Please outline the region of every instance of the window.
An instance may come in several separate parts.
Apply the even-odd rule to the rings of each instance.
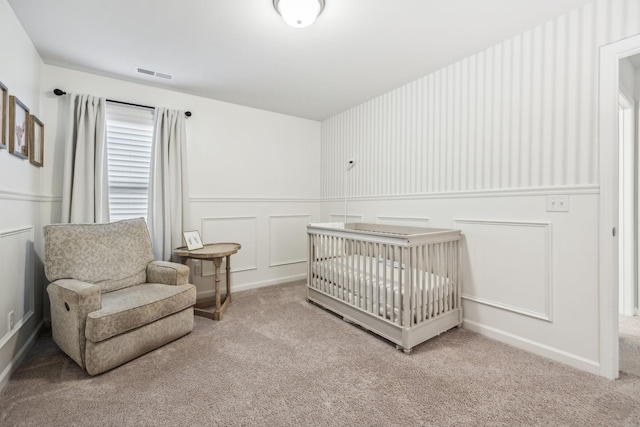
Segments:
[[[152,141],[154,125],[154,110],[142,108],[126,106],[108,102],[106,113],[107,151],[109,191],[109,208],[111,221],[140,217],[147,218],[149,184]]]

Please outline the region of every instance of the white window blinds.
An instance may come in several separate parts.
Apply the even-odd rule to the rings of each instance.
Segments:
[[[147,218],[150,166],[152,142],[154,123],[154,110],[121,105],[108,102],[106,111],[109,194],[109,208],[111,221],[140,217]]]

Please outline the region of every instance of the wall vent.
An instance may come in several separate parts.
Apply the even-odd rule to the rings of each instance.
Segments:
[[[173,80],[174,76],[169,74],[150,70],[143,68],[137,67],[136,70],[138,73],[156,77],[165,79],[169,80]]]

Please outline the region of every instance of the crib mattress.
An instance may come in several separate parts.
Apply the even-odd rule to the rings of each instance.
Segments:
[[[404,295],[404,284],[410,270],[413,282],[410,298],[411,312],[416,323],[441,311],[448,311],[451,303],[450,293],[452,290],[448,278],[433,273],[422,271],[418,272],[415,268],[408,268],[403,264],[373,257],[361,255],[347,255],[340,257],[336,257],[319,260],[312,263],[311,270],[315,278],[321,281],[313,287],[360,307],[368,308],[377,307],[377,315],[390,318],[392,311],[396,318],[400,313],[401,300]],[[424,305],[425,313],[421,312]]]

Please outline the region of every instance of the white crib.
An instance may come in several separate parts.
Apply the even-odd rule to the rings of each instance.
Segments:
[[[460,230],[408,227],[358,223],[350,224],[336,223],[308,224],[308,300],[325,308],[360,326],[373,332],[394,343],[408,353],[415,346],[445,331],[462,324],[460,269]]]

